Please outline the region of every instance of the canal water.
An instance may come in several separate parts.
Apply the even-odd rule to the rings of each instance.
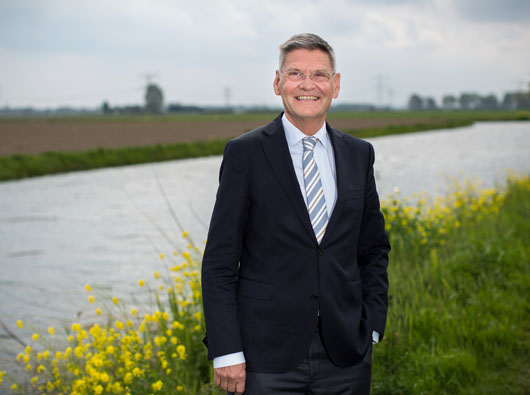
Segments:
[[[51,325],[57,327],[78,320],[90,320],[94,315],[95,307],[88,302],[84,284],[88,283],[102,291],[130,301],[139,293],[138,280],[152,281],[152,271],[163,271],[164,264],[158,256],[161,252],[172,258],[173,249],[185,250],[189,242],[180,237],[183,230],[189,231],[195,245],[203,248],[216,193],[221,156],[71,173],[0,183],[0,321],[24,340],[28,340],[34,329],[42,330]],[[530,174],[530,122],[487,122],[468,127],[370,139],[376,150],[376,174],[379,192],[382,198],[398,188],[402,197],[425,191],[432,195],[444,194],[447,189],[447,177],[477,177],[486,186],[502,185],[508,170]],[[16,354],[21,348],[8,335],[6,329],[0,326],[0,370],[9,369]],[[15,323],[18,318],[25,322],[25,330],[18,330]],[[172,218],[172,210],[179,224]]]

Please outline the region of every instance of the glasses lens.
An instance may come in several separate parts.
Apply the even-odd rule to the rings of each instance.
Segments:
[[[313,80],[313,81],[322,83],[325,82],[329,81],[330,77],[330,76],[327,72],[319,71],[315,71],[317,72],[312,73],[311,77]]]

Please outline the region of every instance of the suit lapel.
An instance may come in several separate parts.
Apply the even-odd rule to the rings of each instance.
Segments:
[[[323,239],[322,240],[321,245],[323,245],[329,236],[337,222],[340,218],[345,199],[345,191],[348,179],[350,178],[351,166],[348,166],[348,159],[350,155],[350,151],[348,146],[344,141],[343,134],[332,128],[326,122],[326,125],[333,149],[335,161],[337,194],[337,199]]]
[[[294,211],[299,218],[307,232],[314,241],[317,243],[307,210],[295,172],[281,120],[281,113],[274,121],[267,125],[263,132],[262,144],[266,155],[282,188],[287,196]]]

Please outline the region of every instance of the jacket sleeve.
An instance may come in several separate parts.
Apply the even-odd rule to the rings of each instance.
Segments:
[[[207,333],[208,355],[209,359],[243,350],[239,327],[237,301],[236,294],[239,262],[241,251],[242,241],[250,205],[248,190],[248,180],[239,151],[237,140],[233,140],[226,144],[220,171],[218,191],[209,229],[207,242],[202,263],[202,281],[203,303]]]
[[[364,307],[367,311],[372,329],[378,332],[381,340],[384,334],[388,305],[388,281],[387,270],[390,245],[385,229],[384,217],[380,209],[380,203],[376,188],[373,165],[375,158],[374,149],[370,143],[369,151],[364,208],[358,244],[358,260],[363,286],[363,301]]]

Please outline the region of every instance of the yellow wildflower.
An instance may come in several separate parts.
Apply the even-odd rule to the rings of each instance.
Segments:
[[[159,256],[162,261],[165,257],[165,254],[164,253],[160,253]]]
[[[117,320],[115,323],[116,327],[120,330],[123,330],[124,329],[124,325],[121,321]]]
[[[180,385],[178,385],[176,389],[177,389],[177,392],[182,392],[183,391],[183,387]]]
[[[143,287],[145,284],[144,280],[140,279],[138,283],[140,287]]]
[[[186,347],[184,345],[180,345],[178,346],[177,347],[177,352],[182,360],[186,359]]]
[[[41,364],[41,366],[40,364],[37,368],[37,373],[39,373],[39,374],[46,370],[45,366]]]
[[[49,334],[52,336],[55,334],[55,331],[53,327],[51,325],[48,329]]]
[[[21,329],[23,328],[23,322],[21,320],[17,320],[16,322],[17,326]]]
[[[136,316],[137,312],[136,308],[132,308],[131,310],[131,314],[134,316]]]
[[[49,355],[49,350],[45,350],[42,354],[44,359],[47,360]]]
[[[26,354],[27,355],[24,355],[22,359],[23,359],[23,362],[27,364],[29,362],[30,358],[30,356]]]
[[[112,300],[115,305],[118,305],[119,302],[117,297],[113,297]]]
[[[85,284],[85,288],[87,292],[91,292],[92,289],[90,285],[89,284]]]
[[[96,308],[96,313],[97,315],[101,315],[102,313],[101,309],[100,308]]]
[[[34,333],[32,336],[32,340],[35,341],[37,341],[39,339],[39,335],[38,333]]]
[[[98,386],[94,387],[94,392],[96,395],[100,395],[103,391],[103,387],[100,385],[96,385]]]
[[[88,299],[90,303],[94,303],[95,301],[95,299],[93,295],[90,295]]]
[[[36,384],[38,380],[38,377],[36,376],[34,377],[30,380],[33,385],[37,385]]]
[[[18,389],[18,385],[16,383],[11,386],[11,390],[15,391],[16,390]]]
[[[158,380],[158,381],[152,384],[153,391],[159,391],[161,390],[163,386],[163,382],[160,380]]]
[[[185,230],[182,234],[182,237],[185,238],[188,236],[188,232],[186,231]]]

